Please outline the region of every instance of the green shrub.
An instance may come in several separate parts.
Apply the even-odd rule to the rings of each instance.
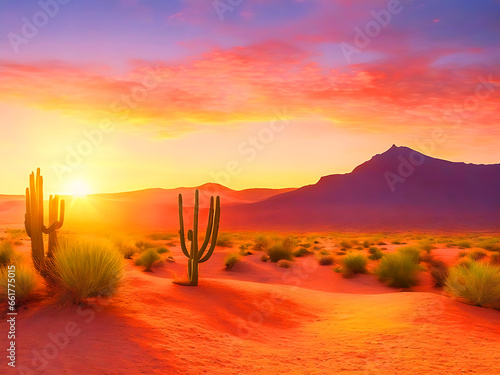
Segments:
[[[339,244],[339,246],[343,248],[348,249],[352,248],[353,246],[352,242],[347,240],[342,240]]]
[[[367,272],[366,268],[368,261],[367,257],[361,253],[357,253],[353,252],[348,254],[342,258],[342,262],[343,276],[346,277],[350,277],[355,274],[365,273]]]
[[[330,255],[326,255],[319,258],[319,264],[322,265],[330,265],[334,264],[334,257]]]
[[[133,255],[137,252],[137,247],[135,247],[129,243],[120,239],[119,239],[114,241],[114,242],[120,253],[122,253],[124,258],[127,259],[131,259]]]
[[[231,241],[232,236],[228,233],[220,233],[217,238],[217,240],[216,245],[220,247],[232,247],[232,239]]]
[[[168,250],[170,249],[168,249],[165,247],[159,247],[157,250],[158,254],[164,254],[171,251]]]
[[[401,254],[410,256],[414,261],[415,263],[419,263],[420,261],[420,249],[415,246],[406,246],[398,249],[397,252]]]
[[[483,259],[483,258],[487,257],[487,253],[483,250],[476,250],[469,253],[469,258],[476,261],[477,260]]]
[[[382,252],[379,248],[375,247],[370,247],[368,251],[368,253],[371,254],[367,257],[372,260],[377,260],[382,258],[383,257],[383,253]]]
[[[429,240],[421,240],[418,245],[421,250],[425,251],[429,254],[433,249],[436,249],[436,246]]]
[[[496,238],[490,238],[479,242],[477,246],[480,248],[490,251],[495,251],[500,252],[500,244]]]
[[[487,306],[500,307],[500,267],[486,263],[476,262],[470,262],[469,266],[463,265],[458,265],[450,269],[448,277],[445,284],[445,290],[454,296],[463,299],[476,306]]]
[[[15,283],[9,283],[15,285],[15,300],[17,305],[27,300],[32,295],[36,288],[38,283],[36,272],[32,267],[22,263],[15,263]],[[8,296],[9,272],[8,267],[0,268],[0,293],[6,300]]]
[[[239,262],[241,259],[238,253],[234,252],[226,255],[224,263],[226,268],[226,271],[231,271],[235,264]]]
[[[153,243],[144,241],[141,240],[141,241],[136,242],[135,246],[140,250],[138,251],[143,251],[152,248],[156,247],[155,246]]]
[[[145,272],[152,272],[152,266],[154,266],[161,258],[161,256],[160,256],[155,248],[150,248],[141,253],[141,255],[136,259],[135,263],[136,265],[145,267]]]
[[[461,248],[470,248],[472,245],[472,241],[468,240],[460,240],[456,242],[456,245]]]
[[[311,254],[313,253],[306,248],[302,247],[301,247],[292,254],[296,257],[301,257],[306,256]]]
[[[171,233],[151,233],[153,234],[149,234],[148,237],[149,238],[154,241],[167,241],[173,239],[175,236],[175,234]]]
[[[0,242],[0,267],[4,267],[11,263],[14,257],[15,253],[12,244],[8,241],[5,240]]]
[[[448,278],[448,272],[449,274],[448,268],[444,262],[438,262],[433,264],[430,270],[430,272],[434,282],[435,287],[440,287],[444,286],[447,276]]]
[[[416,258],[409,253],[396,252],[391,254],[385,254],[375,272],[379,279],[381,281],[392,287],[403,288],[408,288],[418,283],[418,272],[420,268],[415,259]]]
[[[294,241],[290,237],[286,237],[282,239],[279,239],[271,246],[267,250],[269,257],[272,262],[277,262],[282,259],[287,260],[292,260],[293,258]]]
[[[267,250],[268,247],[270,242],[268,236],[261,234],[260,234],[256,236],[254,240],[255,243],[254,244],[253,249],[258,251]]]
[[[116,290],[123,276],[123,259],[122,255],[111,242],[106,241],[76,240],[61,240],[60,247],[54,257],[54,273],[55,279],[59,281],[61,288],[70,295],[75,303],[84,302],[88,297],[108,296],[112,295]]]
[[[282,268],[291,268],[293,264],[294,263],[288,260],[282,259],[277,262],[277,266],[281,267]]]

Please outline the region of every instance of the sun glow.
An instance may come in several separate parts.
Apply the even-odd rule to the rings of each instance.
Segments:
[[[90,187],[89,186],[85,181],[81,180],[77,180],[67,185],[66,189],[66,193],[67,195],[71,195],[78,198],[82,198],[87,196],[87,195],[91,193]]]

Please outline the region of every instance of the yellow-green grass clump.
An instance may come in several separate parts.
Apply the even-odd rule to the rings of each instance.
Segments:
[[[113,295],[116,291],[123,276],[123,256],[112,242],[104,240],[74,239],[61,241],[59,249],[55,253],[53,262],[54,276],[63,291],[74,301],[78,303],[83,302],[92,297],[109,296]]]

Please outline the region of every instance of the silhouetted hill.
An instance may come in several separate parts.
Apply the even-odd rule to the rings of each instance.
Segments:
[[[480,165],[451,162],[430,157],[406,147],[392,146],[388,151],[377,155],[354,169],[351,173],[330,175],[321,178],[316,184],[303,187],[294,191],[278,195],[256,203],[231,207],[226,210],[227,225],[243,228],[249,226],[260,228],[321,229],[378,229],[500,229],[500,164]]]

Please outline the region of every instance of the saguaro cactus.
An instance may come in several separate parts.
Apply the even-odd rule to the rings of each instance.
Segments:
[[[210,206],[205,238],[201,248],[198,248],[198,222],[199,200],[199,191],[196,189],[195,196],[193,230],[189,230],[187,234],[188,240],[191,241],[190,251],[188,252],[185,239],[183,213],[182,195],[179,193],[179,207],[180,237],[181,248],[185,256],[189,258],[188,263],[188,281],[175,281],[173,282],[180,285],[193,286],[198,285],[198,265],[208,260],[212,255],[216,245],[219,226],[220,212],[220,196],[216,197],[214,210],[214,197],[212,196],[210,200]],[[211,239],[211,243],[210,247],[206,253],[205,252]]]
[[[43,234],[49,234],[49,249],[48,256],[51,257],[57,245],[57,232],[62,226],[64,221],[65,205],[64,199],[60,203],[60,218],[59,215],[59,196],[50,197],[49,204],[49,219],[52,224],[48,228],[44,224],[43,177],[40,174],[40,170],[38,167],[36,175],[32,172],[30,176],[30,187],[26,189],[26,203],[25,226],[27,234],[31,239],[32,257],[35,268],[42,273],[45,271],[45,254],[43,238]]]

